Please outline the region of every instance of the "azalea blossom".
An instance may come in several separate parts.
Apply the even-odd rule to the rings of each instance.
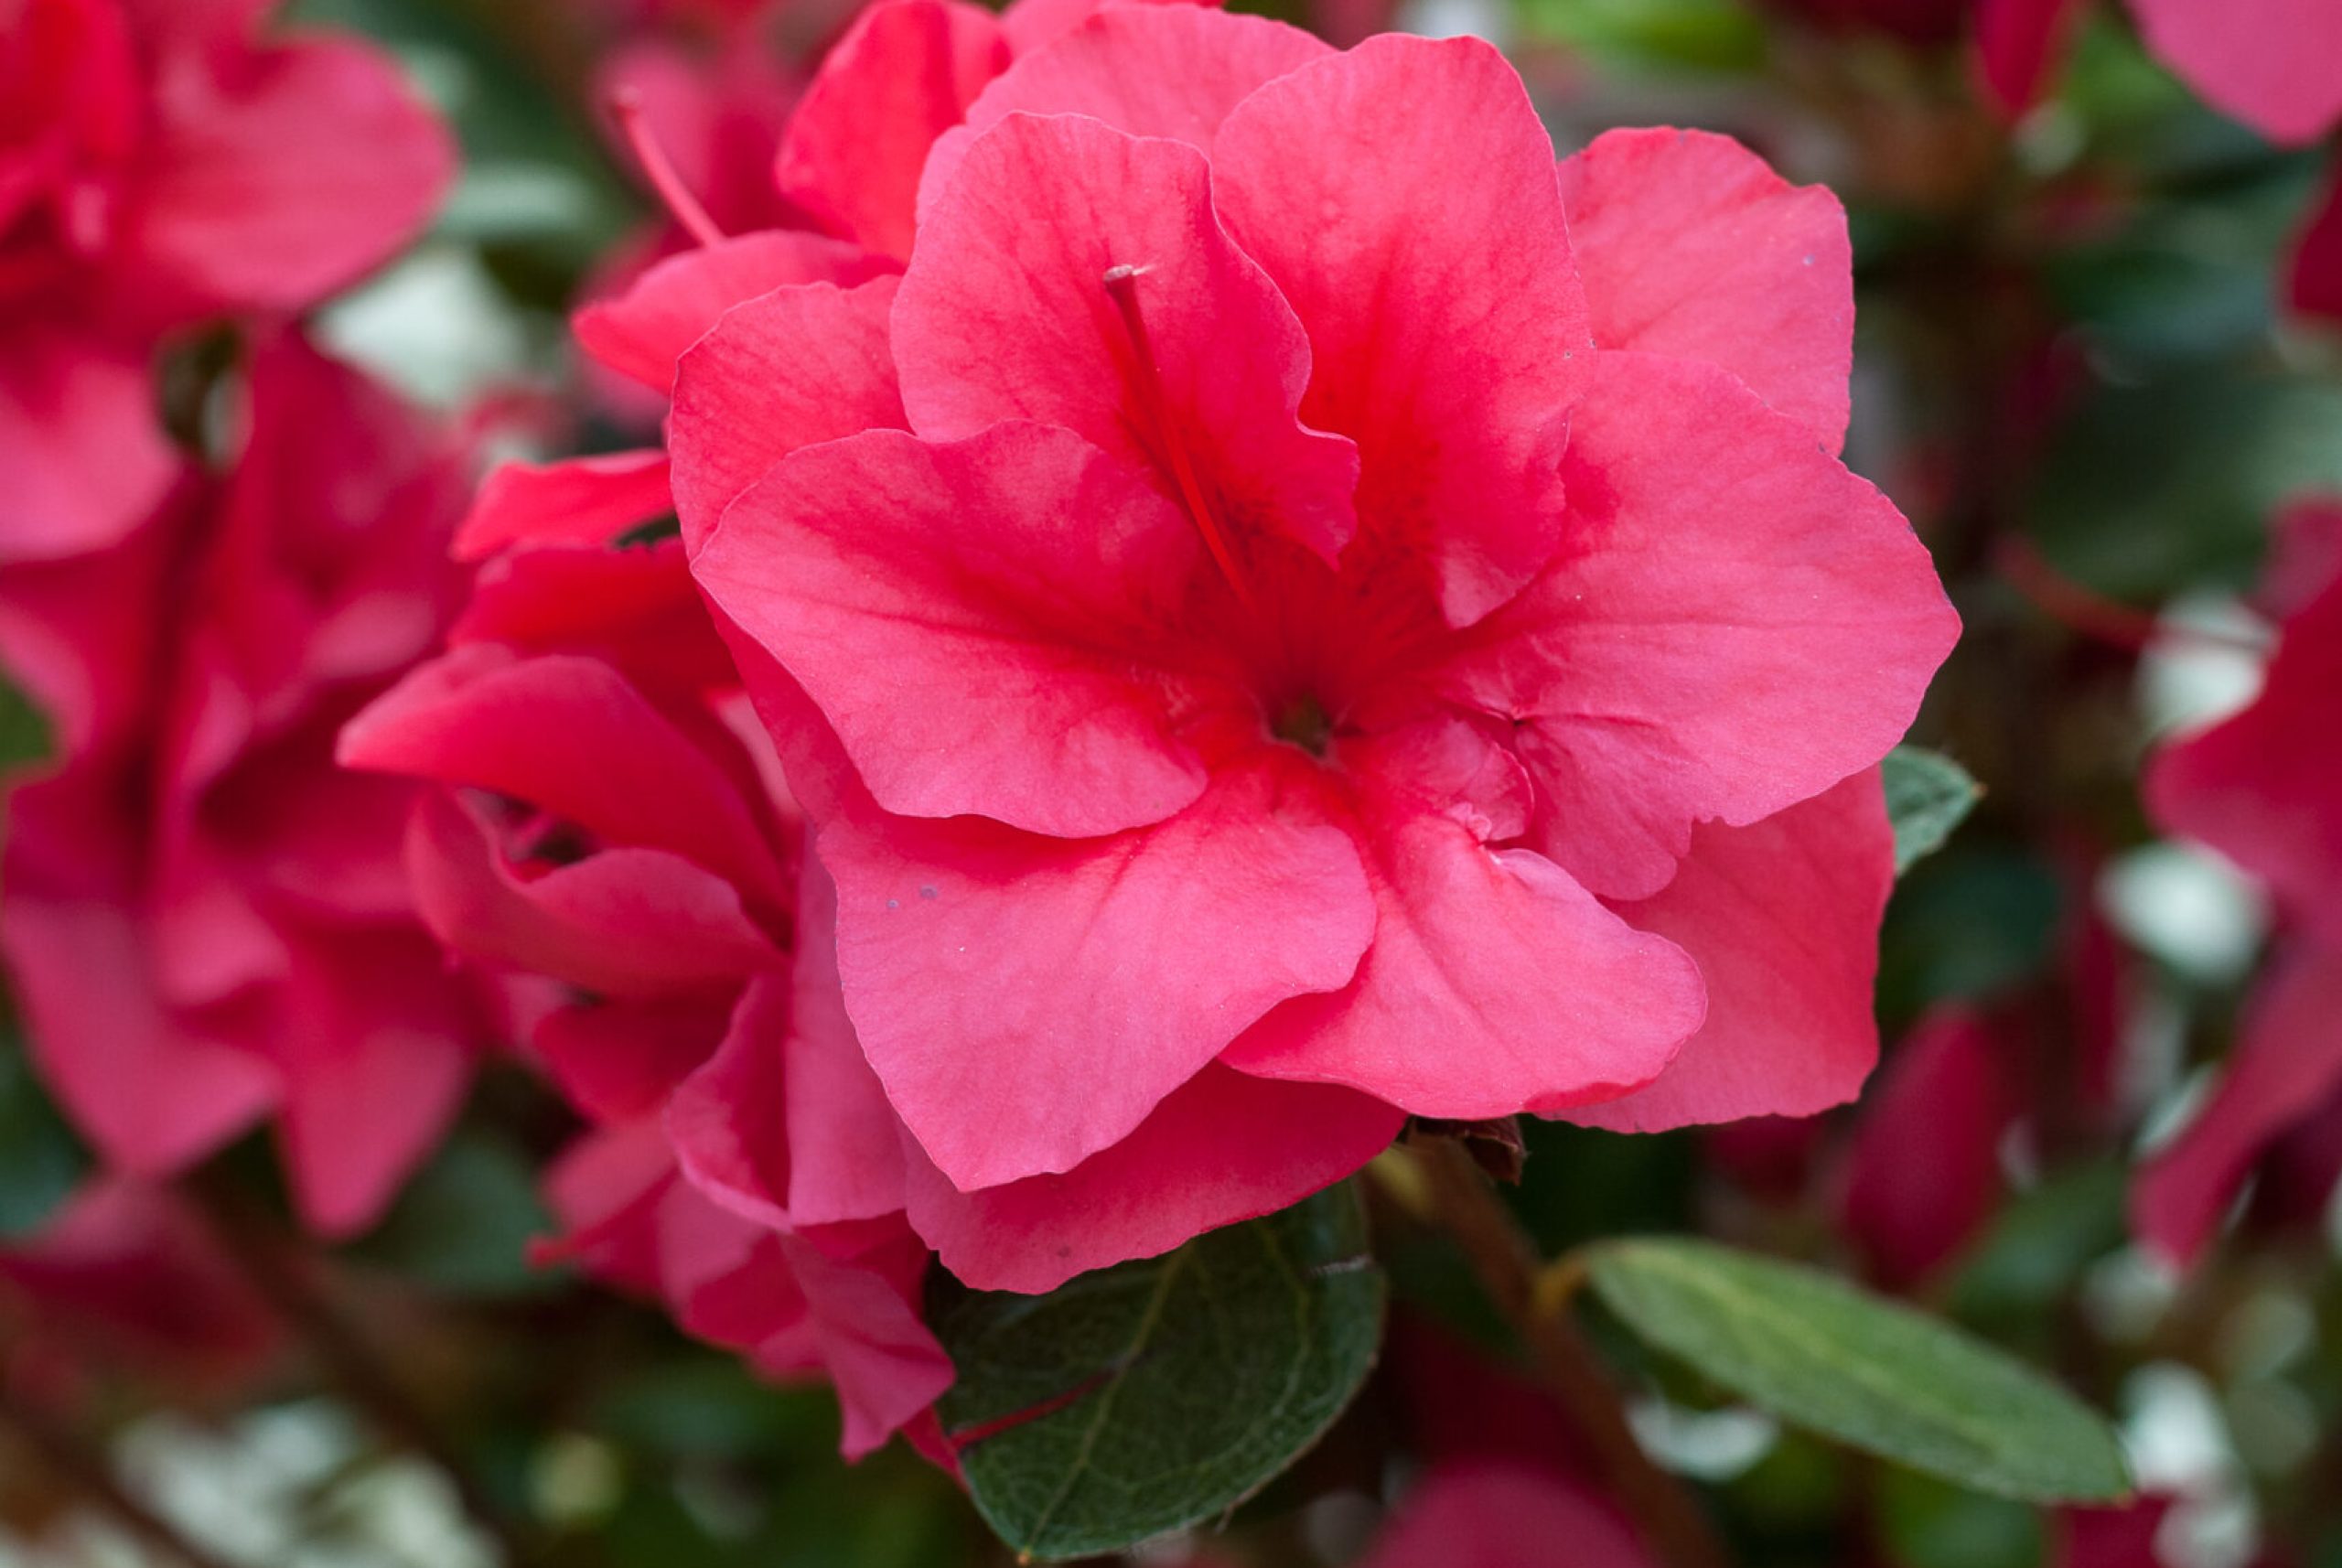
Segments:
[[[187,467],[167,502],[112,549],[0,571],[0,662],[48,716],[54,756],[11,789],[0,932],[37,1069],[82,1134],[117,1171],[160,1177],[193,1164],[264,1117],[275,1120],[298,1207],[315,1228],[344,1233],[370,1223],[452,1116],[477,1052],[495,1036],[487,1000],[449,977],[414,912],[399,851],[411,789],[337,770],[332,738],[344,718],[435,643],[461,585],[444,555],[464,489],[460,451],[387,393],[287,334],[259,345],[239,385],[229,471],[216,478]]]
[[[407,862],[424,918],[447,948],[483,973],[559,987],[527,1035],[530,1047],[590,1126],[548,1173],[547,1194],[567,1233],[545,1255],[575,1258],[604,1282],[662,1298],[684,1329],[740,1351],[769,1376],[829,1375],[845,1409],[844,1450],[859,1455],[922,1412],[951,1380],[951,1366],[919,1319],[928,1251],[904,1221],[904,1165],[894,1118],[836,1000],[826,874],[802,852],[802,824],[681,558],[679,541],[640,546],[530,546],[489,563],[444,656],[422,666],[350,723],[340,744],[345,765],[429,782],[407,833]]]
[[[164,333],[220,314],[295,312],[381,263],[419,231],[453,175],[452,142],[383,55],[352,40],[316,34],[259,38],[266,0],[21,0],[0,32],[0,462],[12,479],[0,512],[0,561],[50,558],[119,542],[160,502],[177,477],[176,459],[154,416],[148,359]]]
[[[1105,8],[992,80],[926,160],[903,276],[785,285],[730,311],[682,362],[671,424],[675,497],[695,576],[723,613],[839,895],[837,954],[847,1014],[909,1137],[911,1222],[971,1283],[1027,1290],[1292,1201],[1358,1167],[1412,1114],[1473,1119],[1535,1110],[1628,1129],[1819,1109],[1851,1096],[1875,1054],[1868,990],[1891,862],[1875,772],[1957,631],[1923,549],[1887,501],[1840,467],[1850,317],[1842,218],[1723,138],[1669,131],[1613,134],[1560,166],[1515,76],[1484,44],[1380,38],[1343,55],[1276,23],[1176,5]]]
[[[2176,1136],[2145,1161],[2133,1194],[2133,1225],[2163,1253],[2179,1262],[2193,1262],[2215,1236],[2238,1190],[2272,1144],[2342,1100],[2342,1042],[2332,1024],[2342,1000],[2342,739],[2332,722],[2334,697],[2342,682],[2342,503],[2315,499],[2292,506],[2282,520],[2264,597],[2282,617],[2278,640],[2257,700],[2238,714],[2165,746],[2151,763],[2144,785],[2150,811],[2165,830],[2208,843],[2267,885],[2288,925],[2278,952],[2240,1018],[2237,1046],[2209,1099]]]

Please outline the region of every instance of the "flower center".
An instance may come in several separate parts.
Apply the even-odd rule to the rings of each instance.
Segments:
[[[1302,749],[1317,758],[1326,757],[1333,731],[1333,722],[1326,708],[1314,695],[1304,694],[1279,704],[1271,722],[1271,732],[1276,739]]]
[[[1125,264],[1108,268],[1101,282],[1116,306],[1131,343],[1135,369],[1134,389],[1146,422],[1152,426],[1185,509],[1230,588],[1249,612],[1258,607],[1239,564],[1232,537],[1208,500],[1170,410],[1149,334],[1138,301],[1137,284],[1146,268]]]

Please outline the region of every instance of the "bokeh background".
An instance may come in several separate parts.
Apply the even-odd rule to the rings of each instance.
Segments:
[[[1647,1444],[1707,1487],[1746,1563],[1910,1568],[2342,1568],[2341,1110],[2306,1114],[2270,1149],[2226,1232],[2186,1271],[2140,1243],[2131,1214],[2137,1165],[2188,1116],[2227,1052],[2272,933],[2261,895],[2208,852],[2158,838],[2140,802],[2140,767],[2159,738],[2250,699],[2271,631],[2257,594],[2276,521],[2289,501],[2342,489],[2342,328],[2289,307],[2293,244],[2316,202],[2331,148],[2281,148],[2208,107],[2149,54],[2118,4],[2085,5],[2041,102],[2014,117],[1981,88],[1971,5],[1954,0],[1326,0],[1264,8],[1344,42],[1380,27],[1487,35],[1513,53],[1564,152],[1609,126],[1670,124],[1725,131],[1847,203],[1855,249],[1859,325],[1850,464],[1893,495],[1931,546],[1968,627],[1913,736],[1963,764],[1986,794],[1951,842],[1905,878],[1888,915],[1878,1004],[1890,1052],[1863,1103],[1821,1120],[1633,1138],[1538,1125],[1515,1204],[1548,1252],[1600,1233],[1690,1230],[1823,1262],[1924,1303],[2057,1373],[2119,1419],[2150,1505],[2122,1519],[2051,1514],[1915,1477],[1782,1430],[1610,1337]],[[517,1063],[487,1070],[457,1132],[373,1232],[331,1251],[298,1246],[267,1151],[239,1146],[170,1195],[105,1189],[9,1039],[0,1059],[0,1565],[166,1563],[165,1533],[221,1564],[463,1568],[509,1560],[484,1518],[520,1522],[540,1560],[607,1568],[942,1568],[1007,1561],[945,1477],[899,1447],[844,1466],[826,1391],[777,1389],[530,1248],[551,1229],[534,1178],[572,1127],[559,1102]],[[727,228],[761,221],[757,148],[850,7],[614,0],[299,0],[288,17],[362,31],[392,49],[460,134],[466,172],[428,239],[321,315],[318,338],[508,455],[620,447],[655,415],[575,357],[566,313],[670,242],[602,107],[620,81],[714,118],[667,129],[685,177]],[[1448,1246],[1387,1191],[1378,1204],[1399,1307],[1383,1370],[1331,1440],[1225,1529],[1162,1558],[1312,1568],[1368,1552],[1392,1472],[1537,1421],[1501,1371],[1510,1348]],[[38,717],[16,703],[7,731],[19,757],[43,746]]]

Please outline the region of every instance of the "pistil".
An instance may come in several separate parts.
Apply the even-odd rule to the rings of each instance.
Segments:
[[[1231,537],[1208,500],[1167,403],[1156,358],[1137,297],[1137,282],[1146,268],[1124,264],[1107,269],[1101,282],[1116,306],[1131,343],[1136,369],[1136,392],[1148,423],[1152,425],[1185,508],[1233,593],[1248,611],[1258,608],[1241,568]]]
[[[610,106],[622,133],[649,181],[678,223],[702,246],[717,245],[728,238],[684,183],[650,125],[639,91],[632,86],[621,86],[611,94]]]

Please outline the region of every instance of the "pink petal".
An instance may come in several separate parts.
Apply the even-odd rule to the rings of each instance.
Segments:
[[[1358,1170],[1394,1138],[1405,1115],[1392,1107],[1338,1088],[1256,1079],[1212,1063],[1166,1097],[1133,1133],[1063,1174],[1041,1176],[963,1194],[908,1141],[910,1221],[951,1273],[974,1289],[1048,1292],[1077,1273],[1166,1251],[1203,1231],[1284,1208]]]
[[[671,1092],[714,1051],[728,1031],[735,998],[720,993],[628,1003],[610,1001],[564,1006],[547,1015],[535,1027],[530,1042],[574,1105],[586,1117],[606,1124],[647,1116],[662,1109]]]
[[[1315,361],[1303,419],[1357,440],[1363,468],[1356,504],[1365,543],[1398,553],[1427,553],[1439,602],[1452,624],[1469,625],[1511,596],[1542,568],[1561,537],[1560,462],[1590,328],[1570,250],[1550,141],[1514,70],[1486,42],[1384,36],[1281,77],[1249,97],[1223,124],[1212,157],[1214,201],[1239,245],[1263,267],[1305,324]]]
[[[719,244],[672,256],[650,268],[620,296],[589,305],[576,313],[572,326],[580,345],[600,362],[663,393],[672,385],[678,361],[731,307],[780,286],[818,283],[851,286],[891,270],[890,264],[840,241],[796,231],[772,231],[736,236]]]
[[[1754,823],[1873,764],[1901,737],[1959,628],[1924,547],[1888,501],[1817,447],[1810,432],[1767,408],[1726,372],[1689,360],[1602,353],[1574,420],[1568,467],[1571,543],[1531,590],[1481,627],[1441,679],[1477,705],[1516,720],[1515,747],[1538,783],[1540,817],[1532,841],[1594,891],[1609,897],[1645,898],[1667,885],[1699,819]]]
[[[1977,43],[1981,75],[1990,94],[2005,114],[2013,118],[2030,109],[2046,93],[2061,62],[2080,8],[2075,0],[1981,0],[1977,13]]]
[[[459,560],[479,560],[517,544],[607,544],[627,531],[673,510],[666,453],[653,449],[575,458],[543,466],[514,462],[500,466],[488,476],[457,535],[454,549]]]
[[[1848,415],[1853,315],[1851,251],[1842,207],[1826,187],[1792,187],[1736,141],[1703,132],[1656,128],[1608,132],[1560,165],[1562,191],[1596,343],[1602,348],[1704,360],[1724,366],[1775,408],[1803,424],[1833,454],[1842,444]]]
[[[1470,1460],[1437,1469],[1418,1481],[1360,1568],[1520,1568],[1551,1560],[1555,1543],[1566,1541],[1572,1568],[1652,1568],[1653,1560],[1616,1509],[1579,1484],[1549,1471],[1496,1460]]]
[[[1008,48],[992,14],[955,0],[884,0],[867,9],[829,53],[786,130],[775,168],[779,189],[831,231],[881,254],[901,258],[910,254],[919,174],[933,141],[960,120],[983,86],[1008,64]]]
[[[423,665],[359,714],[342,732],[338,758],[343,767],[367,768],[511,796],[613,844],[666,850],[738,885],[745,895],[777,907],[785,897],[786,879],[739,783],[611,667],[596,660],[562,655],[520,658],[491,645],[472,644]]]
[[[1876,1277],[1894,1289],[1911,1289],[1952,1260],[1996,1213],[2007,1190],[2000,1162],[2001,1146],[2017,1114],[2014,1088],[2007,1080],[1992,1034],[1978,1016],[1956,1008],[1931,1014],[1896,1051],[1864,1109],[1843,1176],[1842,1224],[1866,1255]]]
[[[800,948],[790,980],[751,983],[718,1053],[680,1088],[668,1112],[669,1132],[687,1176],[720,1205],[756,1222],[786,1230],[837,1224],[897,1213],[904,1206],[904,1161],[898,1120],[865,1058],[845,1015],[834,962],[834,899],[826,873],[809,860],[800,929]]]
[[[1325,43],[1293,27],[1261,16],[1232,15],[1188,4],[1122,5],[1099,9],[1037,53],[1020,44],[1016,61],[987,86],[970,107],[964,123],[941,135],[929,157],[919,189],[919,211],[922,226],[973,138],[1013,113],[1084,115],[1133,136],[1176,138],[1208,153],[1219,125],[1237,103],[1261,85],[1330,51]],[[1005,20],[1014,38],[1017,10]]]
[[[2306,144],[2333,127],[2342,113],[2342,10],[2326,0],[2244,0],[2229,5],[2210,5],[2202,0],[2133,0],[2133,9],[2149,50],[2212,105],[2282,144]]]
[[[953,182],[925,221],[894,313],[894,346],[911,426],[932,439],[963,438],[1004,419],[1028,418],[1069,427],[1176,495],[1166,443],[1180,442],[1221,522],[1243,532],[1287,533],[1331,562],[1353,532],[1357,456],[1348,440],[1306,430],[1295,415],[1309,379],[1309,348],[1299,323],[1261,271],[1230,243],[1212,212],[1209,166],[1191,145],[1133,137],[1085,118],[1015,116],[973,141]],[[1102,279],[1118,265],[1142,269],[1133,281],[1172,432],[1159,431],[1130,338]]]
[[[682,541],[670,538],[647,546],[619,548],[542,546],[513,553],[482,565],[464,610],[447,634],[451,645],[492,641],[527,652],[565,652],[587,655],[611,664],[645,687],[688,692],[735,686],[739,678],[687,567]]]
[[[353,1235],[377,1221],[402,1182],[442,1137],[459,1107],[481,1027],[451,984],[439,950],[423,932],[411,928],[382,933],[338,932],[299,947],[275,1051],[285,1086],[278,1126],[295,1200],[307,1227],[328,1237]]]
[[[1669,886],[1650,899],[1617,908],[1629,926],[1673,940],[1697,961],[1708,995],[1707,1020],[1655,1081],[1621,1099],[1573,1111],[1567,1119],[1623,1132],[1652,1131],[1758,1116],[1807,1116],[1853,1099],[1876,1059],[1878,1041],[1872,1006],[1880,925],[1894,879],[1893,838],[1877,775],[1873,769],[1747,828],[1707,822],[1694,827],[1690,853]]]
[[[2342,726],[2333,722],[2334,694],[2342,689],[2342,580],[2331,584],[2284,624],[2259,699],[2226,722],[2164,748],[2147,770],[2143,789],[2151,812],[2165,829],[2203,841],[2267,882],[2303,917],[2342,934]]]
[[[202,1158],[240,1133],[273,1105],[280,1090],[279,1074],[263,1058],[203,1033],[165,1006],[146,972],[148,959],[128,912],[119,905],[46,897],[27,887],[15,872],[13,841],[9,895],[0,906],[0,935],[27,1026],[27,1038],[34,1061],[67,1114],[110,1166],[136,1176],[168,1176]]]
[[[0,470],[9,475],[5,499],[0,499],[0,560],[10,563],[83,553],[110,547],[123,541],[160,504],[180,469],[177,456],[157,424],[149,371],[143,357],[13,322],[0,357]]]
[[[2193,1264],[2216,1235],[2251,1167],[2270,1143],[2342,1090],[2342,1033],[2334,1024],[2342,1014],[2342,953],[2305,939],[2295,942],[2266,973],[2240,1022],[2238,1043],[2210,1099],[2175,1137],[2148,1156],[2133,1182],[2131,1207],[2133,1228],[2143,1241],[2176,1266]]]
[[[964,1190],[1066,1170],[1123,1138],[1261,1014],[1289,996],[1338,987],[1348,980],[1371,932],[1371,908],[1349,838],[1312,809],[1312,786],[1273,760],[1224,772],[1192,807],[1155,827],[1075,843],[1037,838],[979,822],[927,823],[861,811],[823,829],[819,850],[840,887],[839,958],[847,1005],[872,1066],[928,1156]]]
[[[921,1320],[919,1282],[926,1266],[926,1250],[908,1238],[851,1261],[833,1260],[797,1238],[783,1236],[777,1242],[805,1295],[811,1337],[821,1363],[835,1384],[844,1417],[842,1451],[851,1460],[880,1447],[894,1432],[931,1406],[951,1386],[953,1365]]]
[[[1001,16],[1002,29],[1015,55],[1024,57],[1054,43],[1101,10],[1110,0],[1012,0]],[[1186,5],[1190,0],[1128,0],[1126,5],[1147,4]],[[1196,0],[1202,9],[1217,9],[1219,0]]]
[[[869,430],[907,428],[887,338],[889,314],[896,296],[896,281],[886,276],[848,290],[821,284],[778,289],[732,309],[682,360],[678,368],[670,442],[677,467],[676,506],[687,547],[693,553],[705,543],[731,502],[782,457],[800,447]]]
[[[1489,850],[1471,825],[1420,803],[1390,798],[1388,786],[1364,808],[1367,872],[1379,911],[1371,946],[1346,989],[1286,1003],[1247,1034],[1225,1057],[1228,1065],[1266,1077],[1346,1084],[1423,1116],[1477,1119],[1609,1098],[1655,1079],[1700,1024],[1703,1004],[1697,966],[1669,940],[1631,929],[1551,862],[1528,850]]]
[[[609,849],[523,883],[503,863],[485,825],[467,808],[446,797],[430,794],[418,804],[409,837],[408,858],[423,918],[438,937],[459,952],[480,962],[566,981],[592,993],[630,999],[731,983],[771,966],[776,958],[767,940],[747,918],[732,886],[664,851]]]
[[[877,431],[796,452],[735,503],[694,564],[699,582],[738,628],[780,660],[827,715],[873,793],[889,811],[935,818],[972,812],[1051,835],[1087,836],[1163,820],[1196,799],[1205,784],[1201,764],[1172,730],[1170,683],[1149,665],[1176,617],[1198,548],[1189,523],[1137,475],[1068,431],[1019,423],[943,446]]]
[[[809,854],[803,863],[797,911],[797,950],[793,961],[791,1032],[787,1064],[789,1142],[798,1156],[788,1188],[788,1209],[800,1227],[832,1225],[899,1211],[904,1206],[905,1164],[900,1121],[865,1056],[847,1014],[837,964],[837,891],[827,870]]]
[[[252,54],[224,81],[193,70],[177,73],[160,98],[155,151],[124,240],[144,267],[222,304],[285,310],[306,306],[387,260],[421,231],[456,171],[454,142],[383,54],[356,43],[319,38]]]

